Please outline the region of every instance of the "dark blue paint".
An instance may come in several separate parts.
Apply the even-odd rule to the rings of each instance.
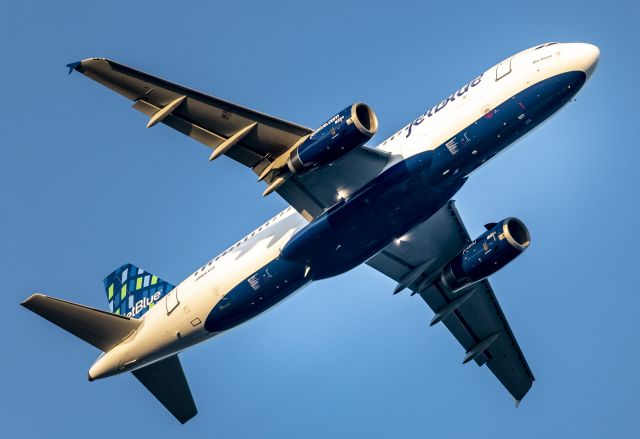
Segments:
[[[258,290],[253,290],[248,279],[238,285],[212,310],[205,324],[207,330],[214,332],[230,328],[256,315],[284,298],[306,283],[311,276],[315,280],[337,275],[356,267],[431,216],[453,196],[466,181],[468,174],[539,124],[563,106],[579,91],[586,79],[584,72],[568,72],[537,83],[503,103],[433,150],[415,155],[389,168],[347,199],[338,203],[297,233],[284,247],[279,258],[269,263],[255,274],[265,281]],[[304,278],[305,266],[311,267],[310,277]]]
[[[298,161],[305,168],[322,166],[334,162],[347,154],[356,148],[361,146],[372,137],[359,130],[354,123],[346,122],[352,118],[352,106],[349,106],[327,121],[296,149],[295,154],[297,159],[294,164]]]
[[[254,317],[282,300],[306,284],[311,279],[304,277],[305,266],[297,263],[284,260],[280,258],[276,258],[239,284],[226,294],[222,299],[213,309],[205,320],[205,329],[210,332],[219,332],[229,329]]]
[[[319,217],[298,233],[285,245],[281,253],[283,258],[310,266],[313,279],[322,279],[343,273],[359,265],[389,244],[393,239],[406,233],[415,225],[424,221],[446,203],[457,191],[464,182],[464,178],[438,185],[430,184],[430,173],[433,151],[428,151],[411,157],[399,163],[380,175],[347,200],[331,209],[325,214]]]
[[[526,89],[503,103],[435,149],[432,173],[436,181],[448,180],[457,175],[467,175],[488,160],[534,128],[566,104],[582,87],[586,79],[585,72],[576,71],[561,74],[540,82]],[[448,170],[448,174],[442,175]]]
[[[457,290],[469,284],[482,280],[495,273],[519,256],[529,246],[529,234],[524,225],[518,220],[510,218],[491,225],[491,227],[470,244],[448,264],[443,268],[443,279],[449,289]],[[505,223],[511,232],[519,228],[520,232],[513,238],[521,245],[514,245],[503,235]]]
[[[70,75],[73,71],[77,69],[77,67],[82,63],[79,61],[77,62],[73,62],[66,65],[67,68],[69,69],[68,74]]]

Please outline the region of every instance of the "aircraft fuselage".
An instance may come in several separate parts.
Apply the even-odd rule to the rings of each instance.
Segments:
[[[96,379],[139,368],[179,352],[187,347],[241,324],[276,304],[312,281],[339,275],[361,264],[426,220],[445,204],[464,184],[472,172],[546,120],[568,102],[580,89],[595,67],[599,51],[592,45],[575,43],[544,45],[521,52],[491,68],[451,94],[382,143],[379,148],[391,154],[391,158],[380,174],[354,193],[345,195],[332,207],[309,223],[291,207],[285,210],[193,273],[143,316],[144,322],[133,336],[98,359],[89,372],[91,378]]]

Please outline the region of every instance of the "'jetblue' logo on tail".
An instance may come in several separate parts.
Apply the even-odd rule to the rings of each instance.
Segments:
[[[125,264],[110,274],[104,279],[104,283],[108,299],[111,312],[124,316],[138,318],[142,316],[168,293],[175,288],[173,285],[131,264]]]
[[[162,296],[162,291],[157,291],[152,297],[148,298],[146,297],[136,302],[132,310],[125,315],[128,317],[133,317],[141,313],[148,308],[155,304]]]

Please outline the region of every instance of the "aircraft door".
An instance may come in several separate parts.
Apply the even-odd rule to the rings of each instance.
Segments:
[[[165,302],[166,304],[167,315],[170,315],[179,305],[178,292],[178,288],[174,288],[172,291],[167,294]]]
[[[497,81],[509,74],[512,70],[511,65],[512,58],[508,58],[510,59],[504,61],[500,63],[496,66],[496,81]]]

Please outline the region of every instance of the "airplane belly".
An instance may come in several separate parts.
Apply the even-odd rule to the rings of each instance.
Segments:
[[[215,333],[221,332],[236,326],[256,316],[281,301],[312,280],[307,275],[307,266],[277,257],[253,273],[225,294],[208,315],[205,321],[205,330]]]
[[[336,276],[361,264],[420,223],[427,219],[448,201],[463,184],[463,178],[451,183],[435,185],[431,182],[431,166],[433,151],[427,151],[415,155],[393,166],[378,177],[349,199],[331,209],[323,216],[319,217],[298,233],[284,246],[281,256],[285,259],[303,264],[310,267],[311,277],[315,280]]]

